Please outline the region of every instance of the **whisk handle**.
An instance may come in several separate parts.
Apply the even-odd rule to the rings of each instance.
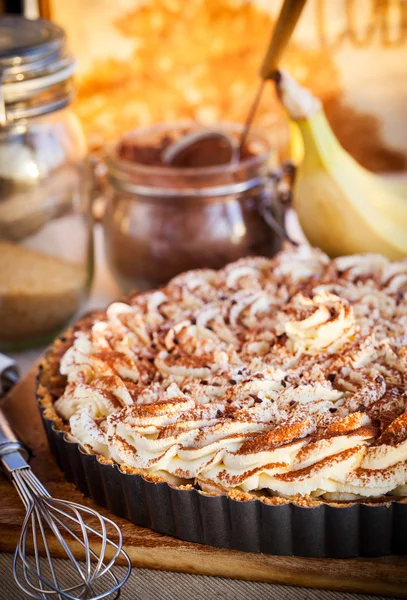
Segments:
[[[4,413],[0,409],[0,461],[7,474],[10,474],[17,469],[28,468],[27,460],[29,459],[29,454],[26,448],[16,437]]]

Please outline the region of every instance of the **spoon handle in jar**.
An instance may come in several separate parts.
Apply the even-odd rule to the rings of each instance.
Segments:
[[[263,79],[270,79],[278,66],[284,51],[289,41],[307,0],[284,0],[281,10],[272,34],[271,40],[262,65],[260,73]]]

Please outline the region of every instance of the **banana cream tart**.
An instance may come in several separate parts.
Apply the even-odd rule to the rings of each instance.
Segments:
[[[44,363],[40,380],[47,415],[87,452],[99,454],[101,461],[118,463],[124,471],[139,473],[153,481],[166,481],[175,486],[193,486],[208,493],[264,497],[280,503],[282,498],[306,501],[376,501],[384,496],[407,496],[407,260],[393,263],[378,255],[352,255],[331,260],[321,252],[304,246],[285,250],[272,259],[246,258],[217,271],[207,270],[190,271],[173,279],[164,289],[130,296],[125,302],[112,303],[106,311],[83,321],[55,346]]]

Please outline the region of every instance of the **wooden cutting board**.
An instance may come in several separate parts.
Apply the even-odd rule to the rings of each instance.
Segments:
[[[346,591],[361,592],[407,598],[407,557],[390,557],[362,559],[316,559],[265,555],[220,549],[186,542],[156,533],[150,530],[136,526],[123,519],[113,517],[123,530],[125,548],[135,566],[208,575]],[[95,506],[78,491],[73,484],[67,483],[55,463],[48,449],[47,442],[37,407],[34,392],[34,382],[35,374],[33,370],[1,404],[18,436],[33,450],[32,468],[53,496]],[[12,552],[15,548],[24,514],[24,510],[16,491],[8,480],[0,474],[0,551]],[[59,549],[51,548],[57,556]],[[103,515],[108,512],[101,509]]]

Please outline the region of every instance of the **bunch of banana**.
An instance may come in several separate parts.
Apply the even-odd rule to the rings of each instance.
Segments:
[[[320,101],[312,95],[310,91],[302,87],[285,72],[279,72],[275,78],[278,94],[292,121],[291,128],[300,130],[303,144],[303,156],[298,168],[293,193],[294,205],[304,232],[311,244],[319,247],[332,257],[347,254],[366,252],[380,253],[392,260],[407,256],[407,199],[396,184],[389,183],[360,166],[340,145],[325,116]]]

